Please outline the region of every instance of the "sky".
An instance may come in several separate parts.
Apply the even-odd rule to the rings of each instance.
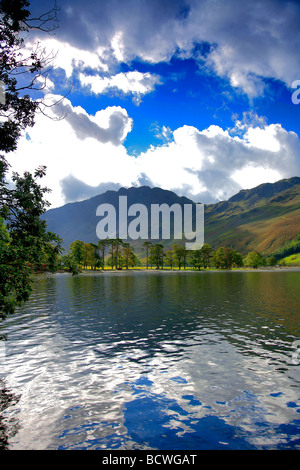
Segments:
[[[34,31],[26,38],[26,48],[43,47],[46,54],[54,55],[43,92],[46,103],[55,105],[36,115],[35,126],[26,130],[10,160],[14,172],[32,171],[40,165],[47,165],[47,175],[42,183],[52,190],[47,196],[52,208],[91,197],[111,189],[145,185],[171,190],[196,202],[211,203],[226,200],[240,190],[300,175],[300,6],[300,0],[152,0],[58,0],[58,28],[51,34]],[[33,0],[29,9],[34,17],[52,8],[54,2]]]

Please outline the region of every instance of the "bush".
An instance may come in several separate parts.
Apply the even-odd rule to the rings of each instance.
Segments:
[[[265,261],[263,257],[257,252],[255,251],[253,251],[248,253],[244,260],[244,265],[248,267],[257,268],[265,265]]]

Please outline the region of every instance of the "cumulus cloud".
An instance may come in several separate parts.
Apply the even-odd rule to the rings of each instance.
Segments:
[[[76,178],[72,175],[68,175],[61,180],[60,183],[63,196],[66,203],[79,201],[84,200],[103,193],[109,190],[117,190],[122,186],[118,183],[101,183],[96,186],[91,186]]]
[[[64,118],[71,126],[79,139],[93,138],[103,143],[110,142],[115,145],[118,145],[124,141],[128,133],[131,129],[132,121],[129,117],[125,109],[118,107],[111,107],[106,109],[105,112],[99,110],[94,116],[90,116],[82,107],[73,107],[70,101],[65,99],[54,107],[53,108],[53,112],[58,116],[64,116]],[[103,120],[103,115],[106,114],[106,126]]]
[[[180,119],[163,122],[157,101],[151,110],[153,123],[147,130],[161,142],[133,156],[126,147],[126,138],[133,128],[134,120],[129,114],[141,108],[129,107],[130,113],[121,106],[112,106],[93,112],[100,99],[88,96],[106,94],[131,95],[136,104],[163,83],[166,66],[152,68],[153,63],[169,62],[169,78],[173,72],[171,58],[193,59],[203,72],[216,74],[251,97],[263,94],[269,78],[282,81],[288,88],[300,74],[300,63],[298,57],[300,45],[300,4],[298,0],[262,0],[245,5],[239,0],[114,0],[91,0],[88,5],[79,0],[65,0],[61,2],[60,25],[55,36],[44,38],[40,46],[56,53],[46,92],[55,92],[55,86],[61,78],[73,80],[75,90],[70,99],[78,92],[83,92],[87,108],[75,106],[66,98],[50,111],[54,117],[66,116],[62,121],[50,120],[41,114],[36,116],[36,126],[27,130],[11,160],[14,171],[32,171],[44,163],[48,169],[45,183],[53,190],[49,198],[54,207],[72,201],[87,198],[109,189],[142,185],[157,186],[177,192],[199,202],[214,202],[229,198],[241,188],[251,188],[263,182],[271,182],[298,174],[300,170],[300,146],[298,136],[278,123],[269,124],[260,116],[245,114],[242,120],[236,120],[232,130],[213,125],[200,129],[192,125],[183,125]],[[33,15],[40,13],[41,3],[33,0],[31,5]],[[50,103],[61,97],[49,94]],[[152,70],[161,70],[161,76],[154,74]],[[170,122],[180,122],[171,129]]]
[[[95,49],[88,50],[77,48],[67,42],[61,41],[56,38],[43,38],[38,48],[44,51],[44,55],[48,55],[52,57],[51,65],[54,70],[63,70],[70,84],[75,81],[79,80],[79,84],[83,87],[88,89],[95,94],[99,94],[114,90],[127,94],[132,94],[136,103],[139,104],[143,96],[153,91],[162,81],[161,77],[156,74],[148,72],[143,73],[136,70],[127,72],[115,73],[115,69],[121,58],[120,52],[116,52],[117,48],[115,38],[105,47],[95,46]],[[35,41],[27,42],[25,51],[29,54],[36,46]],[[49,85],[50,81],[48,77]]]
[[[154,122],[150,127],[150,129],[154,134],[157,139],[161,140],[165,143],[170,141],[173,140],[173,133],[170,127],[168,126],[162,125],[164,126],[160,126],[158,122]]]
[[[38,46],[44,50],[45,54],[53,56],[52,66],[57,69],[63,69],[67,78],[70,78],[75,70],[93,69],[95,71],[104,72],[108,72],[108,66],[106,62],[106,56],[107,52],[105,48],[97,47],[97,46],[91,50],[82,49],[75,46],[58,38],[48,37],[43,37],[39,39],[40,45]],[[27,42],[25,51],[30,51],[36,47],[36,40],[33,39]]]
[[[131,94],[134,96],[136,103],[139,103],[144,95],[149,93],[154,90],[155,86],[161,82],[161,80],[159,76],[155,74],[150,74],[149,72],[143,73],[135,71],[124,73],[119,73],[112,76],[106,77],[86,75],[81,73],[79,77],[80,81],[83,86],[89,86],[92,92],[96,94],[99,94],[111,89],[116,89],[125,94]]]
[[[47,176],[44,183],[54,191],[47,197],[54,207],[76,199],[87,198],[109,189],[118,189],[121,185],[126,187],[146,185],[159,187],[177,192],[199,202],[209,203],[227,199],[242,188],[255,186],[263,182],[271,182],[298,174],[300,170],[300,144],[298,136],[293,132],[285,130],[280,124],[260,125],[243,124],[242,134],[236,135],[233,130],[213,126],[200,130],[192,126],[182,126],[173,131],[172,139],[167,139],[163,145],[153,146],[136,156],[130,155],[124,145],[124,137],[131,130],[132,121],[123,108],[107,108],[90,115],[66,100],[63,110],[69,111],[67,117],[61,121],[50,120],[42,115],[38,115],[36,125],[27,131],[27,137],[22,138],[18,148],[11,160],[14,170],[21,172],[26,170],[31,171],[43,164],[47,166]],[[238,123],[239,131],[242,126]],[[168,135],[172,132],[168,128]]]
[[[123,138],[131,128],[131,121],[125,109],[118,107],[109,107],[92,115],[87,114],[79,107],[74,107],[66,99],[62,110],[69,112],[63,120],[50,119],[42,114],[37,114],[35,127],[27,129],[26,134],[19,141],[18,149],[11,155],[10,160],[13,170],[22,173],[26,171],[32,172],[41,165],[46,165],[47,173],[43,183],[53,191],[47,197],[53,207],[63,205],[69,198],[72,191],[70,185],[66,186],[66,180],[62,187],[61,183],[69,174],[73,177],[74,187],[80,188],[80,194],[94,194],[93,189],[81,188],[77,185],[78,180],[87,185],[101,190],[100,184],[108,182],[129,187],[136,178],[136,160],[128,154],[123,144]]]
[[[212,126],[201,131],[191,126],[184,126],[174,131],[174,141],[159,147],[151,147],[148,151],[141,154],[138,159],[140,166],[153,184],[203,202],[213,202],[227,199],[243,187],[253,187],[263,182],[273,182],[285,177],[290,177],[298,173],[300,169],[300,144],[297,134],[284,130],[281,125],[277,124],[258,128],[247,127],[242,137],[231,136],[229,132],[217,126]]]
[[[238,0],[217,0],[213,2],[209,0],[161,0],[127,0],[91,0],[88,6],[79,0],[64,2],[61,7],[60,16],[61,27],[57,32],[55,40],[50,41],[60,41],[59,65],[64,68],[69,76],[75,66],[82,64],[95,70],[108,70],[114,61],[129,63],[136,58],[151,63],[169,61],[174,54],[187,58],[192,57],[198,59],[200,65],[229,80],[232,86],[239,88],[252,97],[262,93],[265,86],[265,77],[280,80],[290,87],[295,77],[300,76],[300,64],[298,58],[300,43],[300,5],[298,0],[263,0],[246,5]],[[195,44],[207,44],[206,53],[195,53]],[[98,83],[99,88],[106,83]]]

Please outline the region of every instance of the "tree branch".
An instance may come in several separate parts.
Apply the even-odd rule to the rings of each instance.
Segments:
[[[52,34],[59,27],[56,25],[52,26],[54,27],[49,27],[45,28],[44,25],[46,25],[50,23],[51,22],[57,23],[58,19],[57,14],[60,9],[57,5],[56,0],[54,3],[54,7],[50,10],[44,13],[37,17],[33,17],[25,20],[23,22],[26,26],[29,29],[34,30],[38,30]],[[35,25],[34,22],[38,22],[38,25]]]

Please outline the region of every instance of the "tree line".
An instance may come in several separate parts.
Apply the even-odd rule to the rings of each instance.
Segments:
[[[85,269],[89,268],[93,270],[102,269],[107,265],[113,269],[128,269],[131,267],[136,266],[140,263],[137,257],[134,253],[134,248],[129,243],[125,242],[119,238],[114,239],[107,239],[99,240],[98,243],[84,243],[83,241],[79,240],[72,242],[66,255],[61,256],[61,262],[62,266],[73,273],[78,273],[81,268]]]
[[[98,243],[86,243],[80,240],[72,242],[67,253],[61,256],[57,252],[57,266],[76,274],[82,269],[102,270],[106,267],[117,270],[128,269],[135,267],[144,267],[147,269],[187,269],[203,270],[212,268],[221,269],[228,269],[246,267],[256,268],[264,266],[273,266],[277,264],[277,259],[273,256],[265,258],[256,251],[251,251],[245,256],[231,248],[222,246],[215,250],[208,243],[204,243],[200,249],[194,250],[188,250],[183,246],[175,242],[171,249],[165,249],[162,243],[153,243],[149,240],[144,242],[143,246],[144,254],[142,258],[138,257],[134,252],[134,248],[128,243],[119,238],[98,240]]]

